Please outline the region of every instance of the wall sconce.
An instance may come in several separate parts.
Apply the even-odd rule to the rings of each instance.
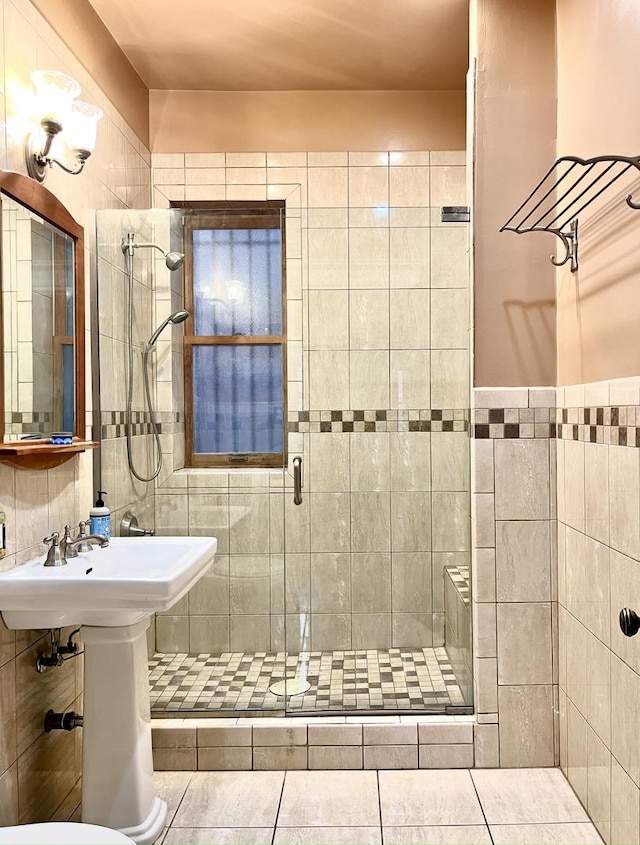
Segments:
[[[245,294],[245,286],[240,280],[231,280],[226,283],[227,293],[226,300],[231,306],[239,305],[243,302]]]
[[[246,288],[242,281],[236,280],[229,280],[222,282],[216,281],[209,287],[202,289],[202,295],[211,302],[217,304],[221,304],[230,307],[240,306],[244,300]]]
[[[46,165],[52,167],[54,163],[66,172],[75,175],[79,174],[95,147],[97,124],[103,113],[98,107],[75,99],[81,94],[81,86],[68,75],[55,71],[36,71],[31,75],[36,89],[36,115],[42,130],[30,133],[25,140],[25,159],[29,176],[39,182],[44,182],[46,175]],[[64,129],[64,144],[76,161],[75,167],[69,167],[50,153],[55,139]]]

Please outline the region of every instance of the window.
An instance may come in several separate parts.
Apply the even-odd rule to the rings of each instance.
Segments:
[[[184,222],[186,307],[192,314],[193,335],[185,336],[185,427],[187,464],[196,467],[229,466],[280,467],[286,459],[286,344],[284,202],[268,202],[236,206],[232,203],[187,213]]]

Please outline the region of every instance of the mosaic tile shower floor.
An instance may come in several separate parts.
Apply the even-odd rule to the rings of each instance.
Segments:
[[[153,712],[216,711],[282,711],[317,712],[353,710],[442,711],[445,707],[466,705],[444,647],[434,648],[314,652],[289,655],[285,652],[247,654],[243,653],[209,654],[155,654],[149,663],[151,708]],[[306,693],[285,699],[270,692],[268,687],[285,678],[304,677],[312,685]]]

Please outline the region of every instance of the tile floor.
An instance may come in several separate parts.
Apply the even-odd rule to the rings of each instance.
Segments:
[[[445,707],[466,705],[445,649],[440,648],[339,651],[290,654],[284,652],[247,654],[243,653],[209,654],[155,654],[149,663],[151,708],[155,712],[277,710],[316,712],[353,710],[416,711],[444,712]],[[285,677],[306,677],[311,686],[307,693],[285,699],[270,692],[269,686]]]
[[[561,845],[602,844],[600,837],[559,769],[497,770],[220,772],[166,772],[156,774],[158,792],[169,805],[169,825],[160,841],[165,845],[333,845],[411,845],[415,843],[447,843],[451,845],[543,845],[547,843]]]

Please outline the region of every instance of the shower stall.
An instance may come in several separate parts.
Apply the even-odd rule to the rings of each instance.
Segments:
[[[185,466],[185,424],[198,424],[192,407],[185,407],[185,379],[196,378],[184,352],[199,334],[242,334],[241,316],[223,332],[224,315],[204,331],[197,298],[185,292],[185,266],[172,270],[156,250],[138,250],[129,267],[121,248],[122,238],[159,245],[160,252],[187,253],[185,222],[198,203],[167,209],[98,212],[99,395],[101,487],[109,492],[115,533],[126,510],[158,535],[192,534],[218,537],[218,553],[212,569],[180,603],[155,619],[149,638],[152,711],[159,715],[423,713],[464,714],[472,710],[470,584],[468,223],[442,223],[441,208],[415,204],[357,205],[357,191],[347,208],[311,206],[300,186],[289,188],[278,224],[283,248],[283,407],[284,456],[279,467]],[[237,388],[251,381],[241,362],[233,379],[213,355],[198,377],[223,408],[246,401]],[[130,344],[125,329],[129,272],[133,293]],[[143,371],[148,357],[153,414],[145,405]],[[169,317],[168,329],[156,338],[155,355],[148,356],[148,338]],[[155,423],[163,460],[153,481],[144,482],[156,468]],[[127,438],[139,475],[130,474],[126,457]],[[254,328],[248,334],[276,334],[272,326]],[[225,208],[210,207],[206,215],[225,214]],[[134,361],[127,379],[129,349]],[[255,278],[267,271],[255,265]]]

